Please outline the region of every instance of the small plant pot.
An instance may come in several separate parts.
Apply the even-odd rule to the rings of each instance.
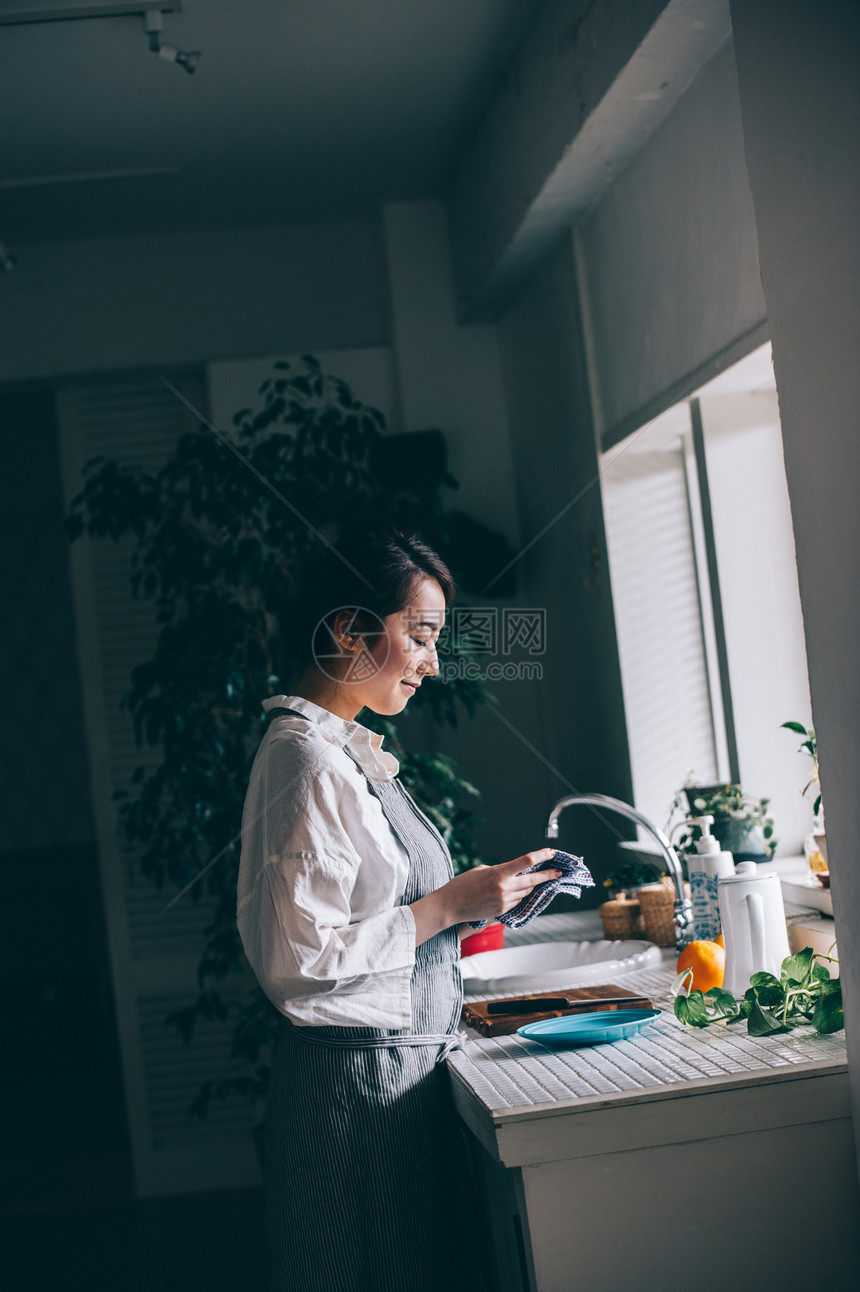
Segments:
[[[761,823],[750,819],[737,819],[715,814],[712,833],[724,850],[732,853],[736,863],[744,861],[765,862],[770,858]]]
[[[494,921],[482,929],[474,932],[461,940],[460,946],[461,958],[486,951],[504,948],[504,940],[505,926],[498,921]]]
[[[602,904],[599,908],[599,912],[606,940],[621,940],[636,939],[642,936],[642,927],[639,901],[616,896],[614,900]]]
[[[769,820],[750,813],[740,815],[711,802],[730,786],[721,785],[684,787],[683,791],[691,815],[700,815],[705,812],[713,817],[711,833],[720,845],[721,849],[732,853],[736,862],[749,861],[759,863],[769,861],[776,840],[769,843],[764,831]],[[696,800],[703,800],[712,804],[701,810],[695,806]],[[749,796],[744,796],[750,804],[755,801]],[[767,800],[761,800],[763,813]],[[740,785],[734,787],[740,793]]]
[[[706,785],[684,786],[683,793],[687,801],[689,814],[696,815],[699,811],[694,804],[697,798],[709,799],[718,794],[725,788],[727,783],[723,783],[712,785]]]

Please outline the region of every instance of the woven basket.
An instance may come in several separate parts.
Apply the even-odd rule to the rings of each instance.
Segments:
[[[675,891],[673,881],[667,876],[658,884],[641,887],[637,892],[645,937],[658,946],[667,947],[675,945],[676,936],[673,922]],[[689,897],[689,884],[685,884],[685,891]]]
[[[600,906],[599,911],[605,937],[609,940],[635,939],[642,936],[642,927],[640,915],[640,905],[639,901],[619,897]]]

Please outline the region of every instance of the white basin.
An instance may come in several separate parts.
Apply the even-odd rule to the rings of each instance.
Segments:
[[[501,994],[520,991],[527,992],[549,988],[573,987],[611,982],[614,974],[661,964],[663,955],[658,947],[646,941],[614,941],[601,940],[572,942],[555,941],[489,951],[466,957],[461,962],[464,986],[466,992],[485,992]]]

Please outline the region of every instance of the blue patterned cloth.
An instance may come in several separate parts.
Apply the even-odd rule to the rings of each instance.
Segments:
[[[557,894],[564,893],[579,898],[583,888],[594,887],[594,881],[582,858],[557,850],[552,857],[519,873],[527,874],[546,869],[557,869],[563,872],[561,876],[538,885],[513,908],[498,917],[499,922],[511,928],[520,928],[542,913]],[[490,921],[470,922],[470,928],[483,929]]]

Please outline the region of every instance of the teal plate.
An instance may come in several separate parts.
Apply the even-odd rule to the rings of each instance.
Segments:
[[[517,1035],[536,1041],[550,1048],[564,1048],[609,1043],[630,1037],[662,1015],[662,1011],[658,1009],[597,1011],[576,1015],[553,1018],[527,1024],[517,1029]]]

